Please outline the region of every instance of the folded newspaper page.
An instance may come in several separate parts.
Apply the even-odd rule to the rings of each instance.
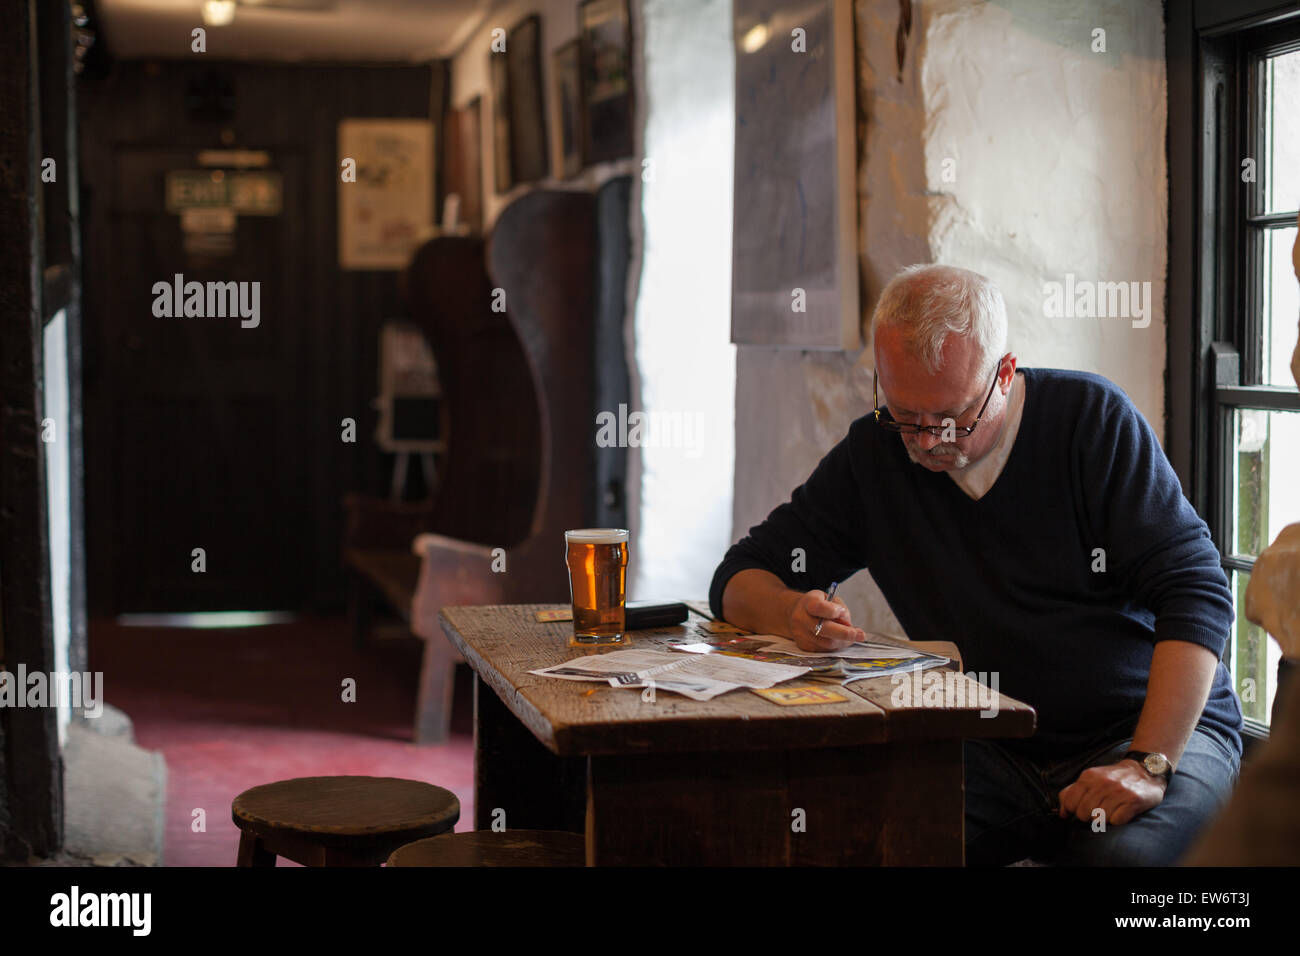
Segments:
[[[811,668],[801,665],[770,663],[725,656],[682,655],[667,651],[628,649],[599,655],[582,657],[528,673],[568,680],[602,681],[616,687],[654,687],[658,690],[672,691],[696,700],[707,700],[729,691],[744,688],[769,688],[778,683],[808,674]]]
[[[835,651],[805,651],[792,641],[775,635],[747,635],[732,637],[723,634],[705,633],[703,642],[675,644],[674,650],[699,655],[722,656],[772,664],[803,666],[810,669],[809,679],[843,685],[864,679],[939,666],[949,663],[948,658],[919,651],[894,643],[861,642]]]

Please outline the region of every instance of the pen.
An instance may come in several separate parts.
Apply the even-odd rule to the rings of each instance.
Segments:
[[[826,600],[829,601],[833,600],[835,594],[838,586],[838,582],[832,582],[826,594]],[[819,636],[823,625],[826,619],[822,618],[819,622],[814,631],[814,636]]]

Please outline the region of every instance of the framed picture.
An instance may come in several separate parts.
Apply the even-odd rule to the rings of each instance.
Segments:
[[[632,156],[634,152],[630,22],[626,0],[583,0],[579,7],[579,36],[581,47],[582,154],[584,165]]]
[[[732,343],[849,350],[861,348],[858,296],[856,142],[852,0],[810,0],[800,6],[799,24],[806,32],[806,53],[793,52],[787,27],[769,30],[769,24],[785,24],[786,0],[734,0],[733,14],[736,72],[732,279]]]
[[[431,121],[416,119],[345,119],[338,123],[339,163],[348,158],[355,162],[355,181],[339,180],[339,267],[350,270],[393,270],[405,268],[416,245],[434,223],[434,130]]]
[[[492,133],[494,180],[496,194],[507,193],[514,185],[512,174],[508,69],[506,52],[490,52],[489,57],[489,66],[492,101]]]
[[[481,98],[477,97],[463,108],[448,110],[445,126],[443,167],[445,171],[444,194],[449,197],[454,194],[459,197],[459,220],[472,234],[482,233],[483,194],[482,189],[481,152]]]
[[[582,168],[581,132],[582,114],[580,41],[576,38],[554,50],[552,56],[554,85],[551,98],[551,138],[553,175],[567,179],[579,173]]]
[[[541,21],[539,16],[532,15],[519,22],[508,34],[506,55],[511,147],[512,179],[515,184],[539,181],[548,175],[548,162],[545,101],[540,48]]]

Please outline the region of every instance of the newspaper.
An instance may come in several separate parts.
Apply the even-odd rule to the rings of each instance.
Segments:
[[[810,667],[785,664],[776,664],[725,656],[683,655],[667,651],[628,649],[594,656],[580,657],[528,673],[568,680],[601,681],[615,687],[649,687],[679,693],[691,699],[704,701],[733,690],[744,688],[770,688],[776,684],[809,673]]]
[[[871,641],[858,642],[837,650],[829,651],[804,651],[794,641],[774,635],[754,635],[755,639],[767,641],[766,652],[778,652],[803,657],[835,657],[847,659],[875,659],[884,657],[903,660],[932,658],[936,656],[897,644]]]
[[[950,662],[948,658],[922,652],[894,643],[861,642],[833,651],[805,651],[792,641],[775,635],[744,635],[735,637],[705,632],[703,642],[674,644],[674,650],[700,656],[721,656],[771,664],[803,666],[810,670],[809,679],[842,685],[869,678],[945,665]]]

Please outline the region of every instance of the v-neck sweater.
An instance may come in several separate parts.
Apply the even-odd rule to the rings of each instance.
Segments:
[[[719,618],[726,582],[748,567],[769,570],[794,590],[822,589],[867,568],[911,640],[953,640],[968,672],[998,673],[998,690],[1035,707],[1039,723],[1034,737],[1001,743],[1037,759],[1058,759],[1131,734],[1143,706],[1154,645],[1169,638],[1199,644],[1221,657],[1234,617],[1231,591],[1206,525],[1193,508],[1149,425],[1120,387],[1100,376],[1076,371],[1024,368],[1025,401],[1018,432],[999,475],[984,495],[973,499],[945,472],[932,472],[909,460],[900,436],[879,427],[870,413],[858,418],[786,502],[729,549],[713,577],[709,602]],[[1220,660],[1199,724],[1240,755],[1242,712],[1227,670]]]

